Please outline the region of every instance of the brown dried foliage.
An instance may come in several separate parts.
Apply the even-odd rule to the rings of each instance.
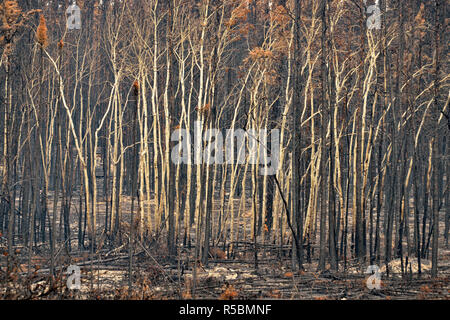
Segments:
[[[225,287],[223,292],[220,296],[219,299],[222,300],[233,300],[237,298],[239,294],[238,293],[235,288],[231,285],[229,285]]]
[[[43,48],[47,47],[48,43],[48,33],[47,35],[48,30],[46,25],[46,21],[44,16],[42,15],[40,16],[40,20],[36,33],[36,37],[38,42]]]
[[[138,80],[135,80],[133,83],[134,94],[137,96],[139,94],[139,90],[140,86]]]
[[[212,257],[218,259],[225,260],[227,257],[225,252],[219,248],[214,247],[212,248],[211,248],[209,252]]]
[[[4,27],[5,26],[9,26],[16,23],[20,16],[21,16],[22,12],[19,6],[18,5],[17,1],[4,1],[2,6],[1,4],[0,7],[0,16]]]

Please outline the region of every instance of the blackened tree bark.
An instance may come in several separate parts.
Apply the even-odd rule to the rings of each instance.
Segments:
[[[301,211],[301,186],[300,182],[301,176],[301,117],[302,95],[303,90],[302,65],[302,60],[303,50],[301,40],[301,17],[302,9],[301,0],[294,0],[294,13],[295,17],[294,19],[293,74],[293,91],[292,114],[292,128],[293,132],[292,149],[292,159],[293,163],[292,186],[293,216],[295,220],[295,228],[297,234],[292,236],[298,238],[295,242],[298,268],[303,269],[303,214]]]

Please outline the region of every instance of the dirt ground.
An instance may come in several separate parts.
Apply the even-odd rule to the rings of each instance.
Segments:
[[[68,260],[61,259],[57,272],[58,276],[54,280],[49,279],[48,260],[34,255],[31,269],[20,254],[16,255],[15,260],[22,260],[7,278],[2,266],[0,296],[4,299],[252,299],[293,299],[332,300],[413,299],[450,299],[450,249],[441,249],[438,278],[431,280],[430,271],[431,264],[428,260],[422,261],[422,274],[418,275],[416,261],[412,260],[407,274],[401,275],[400,263],[398,259],[389,263],[390,275],[386,275],[385,266],[380,266],[380,286],[369,290],[368,281],[371,275],[367,273],[367,264],[361,264],[348,260],[346,271],[340,265],[340,271],[336,273],[326,272],[318,273],[316,264],[305,264],[302,271],[292,271],[290,257],[279,258],[266,253],[265,258],[260,258],[257,270],[248,254],[236,259],[211,259],[207,266],[197,265],[197,281],[195,287],[193,281],[193,266],[187,259],[188,249],[179,261],[168,261],[164,255],[157,255],[162,250],[157,248],[136,250],[132,275],[132,289],[129,291],[128,254],[126,245],[122,250],[111,252],[104,251],[95,255],[85,252]],[[81,290],[68,290],[66,269],[69,264],[77,264],[81,271]]]
[[[348,260],[345,265],[340,261],[338,272],[317,272],[317,262],[305,263],[303,271],[294,271],[289,244],[282,247],[260,243],[258,247],[258,265],[255,269],[253,245],[243,237],[242,242],[234,244],[234,256],[216,247],[217,252],[212,252],[207,266],[196,264],[196,280],[194,284],[194,267],[192,259],[195,249],[179,246],[177,261],[169,260],[164,244],[165,234],[160,234],[160,239],[144,243],[136,241],[134,251],[131,290],[129,286],[129,254],[126,233],[124,244],[115,249],[104,243],[94,252],[77,248],[76,232],[78,217],[75,210],[71,216],[72,240],[72,252],[66,252],[63,245],[58,245],[55,261],[57,277],[49,278],[50,270],[49,247],[41,243],[29,262],[28,248],[19,246],[13,256],[4,254],[0,258],[0,299],[310,299],[315,300],[430,299],[450,299],[450,248],[442,242],[439,249],[439,259],[438,278],[432,279],[430,274],[431,264],[430,260],[422,260],[422,271],[418,274],[417,259],[410,258],[402,277],[400,259],[391,261],[388,275],[384,264],[379,265],[380,279],[379,285],[369,290],[368,281],[372,274],[366,273],[369,263]],[[81,271],[81,290],[71,290],[67,288],[67,269],[68,265],[78,265]],[[251,215],[243,214],[239,231],[250,235]],[[103,204],[100,204],[97,222],[100,231],[104,223]],[[5,252],[6,240],[3,236],[0,240],[0,252]],[[317,261],[318,250],[317,245],[313,245],[313,261]],[[7,275],[7,262],[11,269]],[[130,217],[124,214],[124,220]],[[441,223],[444,230],[443,218]],[[124,206],[126,212],[127,201]]]

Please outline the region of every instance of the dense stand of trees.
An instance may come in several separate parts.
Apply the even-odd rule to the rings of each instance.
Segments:
[[[365,12],[372,1],[288,0],[178,0],[76,1],[82,12],[82,30],[67,30],[65,10],[70,1],[5,1],[0,2],[0,113],[1,183],[0,232],[7,240],[9,260],[16,247],[27,247],[31,253],[48,248],[53,271],[58,250],[95,250],[128,244],[131,271],[135,246],[157,242],[167,247],[168,258],[176,260],[181,245],[190,250],[192,256],[207,265],[211,247],[222,247],[232,259],[235,246],[241,242],[251,243],[255,268],[270,244],[275,248],[292,245],[292,268],[317,260],[319,270],[346,268],[349,258],[381,265],[399,257],[406,272],[405,258],[432,258],[432,274],[436,276],[440,243],[448,243],[450,211],[449,178],[450,118],[446,3],[442,0],[423,1],[377,0],[381,13],[381,29],[368,29],[366,22],[370,15]],[[260,166],[246,157],[245,164],[209,164],[194,158],[194,148],[190,149],[193,165],[177,164],[171,161],[172,133],[179,128],[205,133],[208,128],[280,129],[280,168],[275,175],[260,175]],[[256,158],[271,157],[266,149],[258,149]],[[206,137],[212,147],[216,140]]]

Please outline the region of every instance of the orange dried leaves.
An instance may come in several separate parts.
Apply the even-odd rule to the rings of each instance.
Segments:
[[[262,59],[266,59],[273,58],[273,52],[269,51],[271,50],[266,50],[260,47],[255,47],[250,51],[249,56],[252,60]]]
[[[17,1],[4,1],[3,6],[0,5],[0,15],[2,19],[2,21],[5,26],[16,23],[22,12],[19,6],[18,5]]]
[[[233,300],[237,298],[239,294],[238,293],[235,288],[231,285],[228,285],[225,289],[223,293],[220,295],[219,299],[222,300]]]
[[[45,48],[48,44],[48,37],[47,33],[48,29],[47,29],[45,17],[42,14],[40,17],[40,21],[37,29],[36,36],[38,42],[41,46]]]
[[[137,96],[139,94],[139,90],[140,86],[138,80],[135,80],[133,83],[134,94]]]

